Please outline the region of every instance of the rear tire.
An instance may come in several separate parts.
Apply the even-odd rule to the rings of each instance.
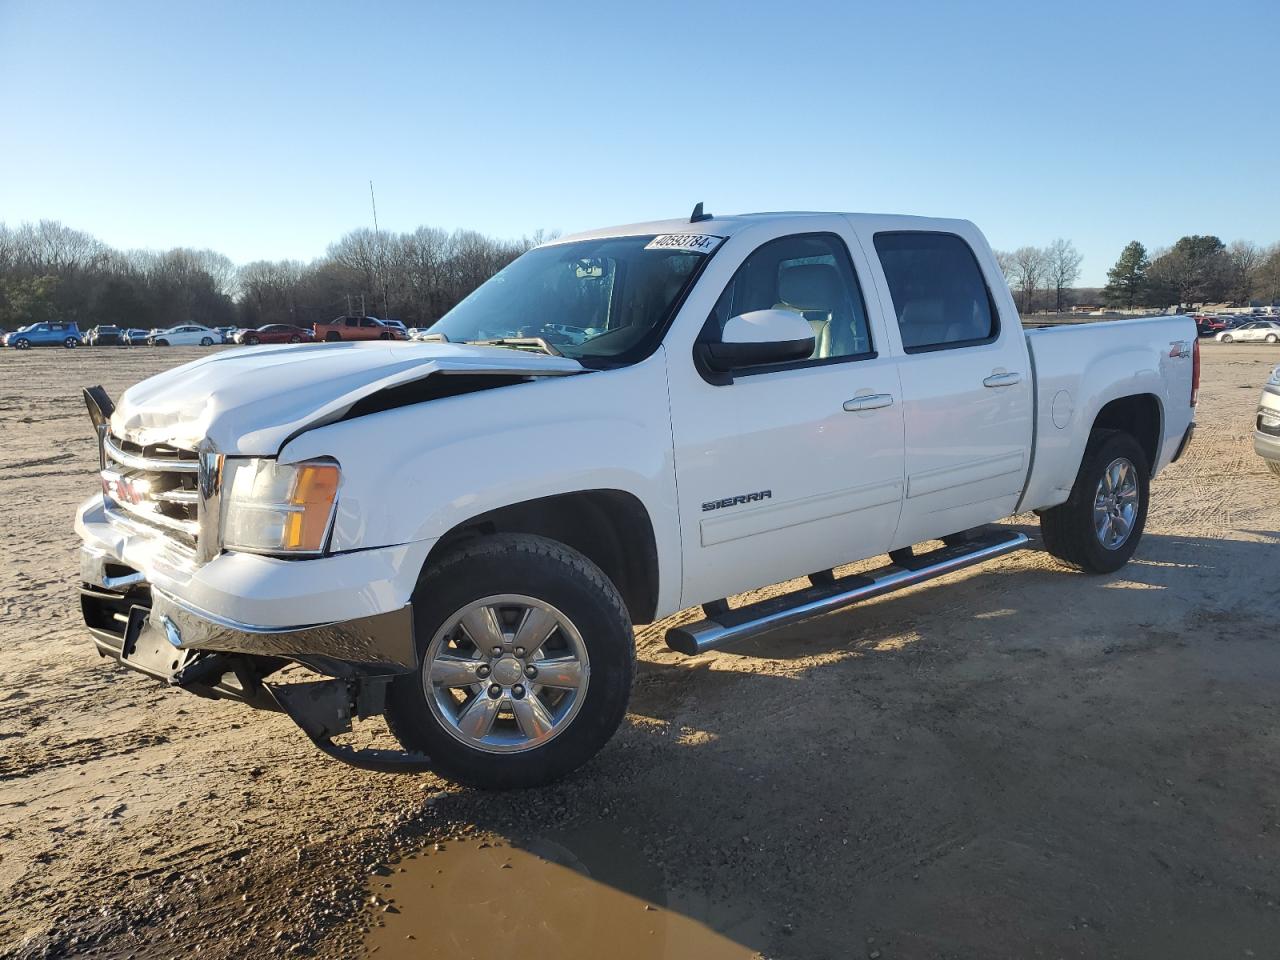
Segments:
[[[1221,337],[1221,343],[1229,343],[1233,342],[1233,338],[1230,334],[1226,334]]]
[[[251,336],[244,339],[244,343],[247,345],[259,345],[261,339],[255,336]]]
[[[200,342],[200,346],[207,347],[214,345],[212,339],[208,337],[203,337]]]
[[[301,338],[295,335],[290,337],[288,343],[295,344],[301,342]]]
[[[66,337],[63,342],[64,348],[69,349],[73,349],[79,346],[79,341],[73,337]]]
[[[342,338],[338,332],[334,331],[331,331],[325,334],[325,342],[339,342]]]
[[[1265,341],[1272,344],[1276,343],[1280,338],[1275,334],[1269,334],[1265,337]]]
[[[1046,551],[1059,560],[1088,573],[1100,574],[1113,572],[1127,563],[1135,551],[1143,533],[1148,506],[1150,468],[1144,451],[1133,437],[1121,431],[1095,429],[1091,434],[1070,496],[1065,503],[1044,511],[1040,516],[1042,541]],[[1109,470],[1116,470],[1118,464],[1128,464],[1137,498],[1123,541],[1109,545],[1104,541],[1114,537],[1122,508],[1110,510],[1104,481]],[[1105,526],[1108,514],[1114,517],[1111,526]],[[1105,527],[1099,529],[1100,516]]]
[[[524,788],[544,784],[563,777],[593,757],[613,735],[625,714],[634,675],[634,638],[628,613],[615,585],[586,557],[561,543],[537,536],[501,534],[465,544],[430,566],[422,575],[413,598],[415,635],[421,662],[419,669],[396,679],[387,694],[386,721],[404,748],[430,756],[435,771],[456,782],[488,789]],[[513,624],[519,621],[521,605],[531,615],[536,608],[518,603],[520,597],[559,615],[567,626],[554,627],[542,646],[520,655]],[[539,687],[536,676],[549,676],[547,665],[531,680],[522,679],[533,664],[545,664],[576,648],[581,682],[571,692],[580,702],[562,700],[559,688]],[[504,641],[469,640],[470,633],[449,625],[482,600],[481,612],[498,609],[515,617],[502,622]],[[517,715],[518,699],[547,697],[541,715],[554,723],[547,734],[531,737]],[[485,707],[485,697],[499,704],[490,732],[478,739],[468,735],[461,718],[472,704]],[[478,671],[476,684],[436,686],[430,682],[442,665]],[[512,683],[530,686],[519,690]]]

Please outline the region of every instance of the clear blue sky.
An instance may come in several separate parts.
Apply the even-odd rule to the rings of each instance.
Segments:
[[[1194,2],[870,2],[416,3],[0,2],[0,221],[56,218],[120,247],[211,246],[240,263],[260,258],[313,258],[348,228],[369,225],[368,180],[376,181],[381,226],[401,231],[425,223],[515,237],[541,227],[568,230],[686,213],[698,199],[711,210],[828,209],[964,216],[977,222],[1001,249],[1068,236],[1085,253],[1083,283],[1099,283],[1128,239],[1160,247],[1189,232],[1273,242],[1280,239],[1280,7],[1278,0]]]

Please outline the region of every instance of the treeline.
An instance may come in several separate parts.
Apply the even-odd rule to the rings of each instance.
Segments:
[[[1108,282],[1101,292],[1106,305],[1127,308],[1144,307],[1163,308],[1210,303],[1257,304],[1280,304],[1280,242],[1264,248],[1250,241],[1237,241],[1228,246],[1214,235],[1187,235],[1170,247],[1159,249],[1150,254],[1141,242],[1135,240],[1127,244],[1114,266],[1108,272]]]
[[[1188,235],[1169,247],[1149,252],[1138,240],[1128,244],[1108,274],[1108,284],[1097,294],[1106,306],[1129,309],[1145,308],[1167,309],[1208,303],[1255,304],[1280,304],[1280,244],[1264,247],[1249,241],[1237,241],[1227,246],[1216,236]],[[1070,241],[1060,239],[1045,247],[1025,246],[1013,251],[996,251],[996,257],[1023,314],[1044,310],[1064,311],[1087,292],[1073,288],[1080,272],[1081,256]]]
[[[107,324],[147,328],[182,324],[257,326],[275,322],[307,326],[355,310],[398,318],[411,326],[427,326],[522,252],[551,237],[541,232],[515,241],[499,240],[468,230],[446,231],[426,226],[401,234],[360,229],[347,233],[315,261],[258,261],[238,267],[216,251],[179,248],[163,252],[116,250],[89,234],[52,221],[9,227],[0,222],[0,327],[7,329],[44,320],[73,320],[83,325]]]

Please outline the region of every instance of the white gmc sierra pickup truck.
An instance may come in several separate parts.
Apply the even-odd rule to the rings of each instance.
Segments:
[[[102,490],[78,509],[83,615],[100,653],[181,689],[287,712],[321,749],[356,766],[393,770],[432,769],[461,782],[490,787],[527,786],[560,777],[601,750],[625,714],[634,671],[633,627],[700,604],[704,619],[668,631],[669,646],[688,655],[938,576],[1024,546],[1028,537],[997,520],[1034,509],[1047,551],[1086,572],[1113,572],[1131,557],[1143,532],[1150,478],[1180,455],[1192,433],[1199,359],[1194,321],[1179,316],[1024,330],[988,243],[970,222],[897,216],[796,213],[709,217],[698,207],[690,219],[610,228],[558,239],[522,255],[430,328],[434,342],[325,344],[236,349],[205,357],[132,386],[115,405],[97,386],[84,391],[100,444]],[[333,738],[380,714],[404,749],[356,749]],[[808,584],[779,598],[731,608],[726,597],[806,575]],[[883,554],[884,567],[842,576],[835,567]]]

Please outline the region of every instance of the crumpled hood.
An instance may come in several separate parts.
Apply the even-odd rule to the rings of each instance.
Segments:
[[[559,376],[586,372],[576,360],[508,348],[439,343],[393,343],[375,342],[308,344],[236,349],[219,352],[156,375],[128,389],[120,399],[110,422],[114,434],[142,444],[165,442],[193,450],[204,441],[220,454],[275,455],[287,439],[303,430],[339,420],[357,401],[381,390],[434,376],[460,373],[529,376]]]

